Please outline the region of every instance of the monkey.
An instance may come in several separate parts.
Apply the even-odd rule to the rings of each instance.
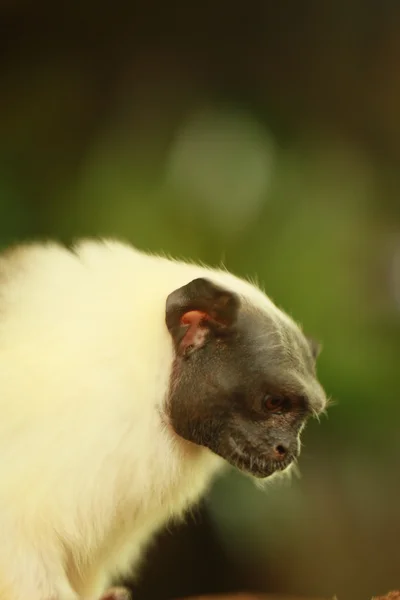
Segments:
[[[309,418],[325,412],[328,399],[315,371],[319,348],[305,336],[299,323],[277,306],[258,286],[226,270],[145,252],[117,239],[81,239],[68,248],[54,241],[23,243],[0,253],[0,532],[0,600],[92,600],[125,598],[123,589],[110,587],[121,578],[137,571],[148,546],[158,531],[172,520],[181,519],[207,491],[215,477],[230,466],[259,482],[289,470],[300,456],[300,435]]]

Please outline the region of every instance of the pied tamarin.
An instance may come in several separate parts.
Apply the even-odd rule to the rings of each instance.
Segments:
[[[171,519],[179,518],[206,490],[214,476],[229,464],[260,480],[287,469],[299,455],[299,436],[308,417],[323,412],[327,398],[316,377],[316,345],[308,340],[296,323],[270,300],[258,287],[225,271],[146,254],[121,242],[82,240],[70,250],[55,243],[23,245],[7,250],[0,257],[0,600],[98,600],[120,592],[106,592],[112,581],[134,571],[151,537]]]

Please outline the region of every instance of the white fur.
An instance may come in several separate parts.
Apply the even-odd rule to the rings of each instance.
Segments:
[[[167,391],[173,354],[172,342],[165,324],[165,303],[168,293],[201,275],[231,287],[271,314],[287,319],[258,289],[228,273],[145,254],[114,241],[85,241],[75,247],[75,254],[53,244],[23,246],[0,257],[0,535],[0,600],[97,600],[115,574],[124,573],[136,563],[153,534],[171,518],[178,517],[197,500],[223,462],[207,450],[182,441],[167,428],[160,416]]]

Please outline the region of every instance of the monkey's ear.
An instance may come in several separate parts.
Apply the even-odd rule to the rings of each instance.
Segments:
[[[205,345],[212,335],[222,335],[229,332],[235,324],[240,303],[237,294],[220,287],[205,278],[198,278],[171,293],[168,297],[166,303],[166,325],[173,339],[176,351],[179,355],[187,355]]]
[[[322,344],[316,340],[312,338],[308,337],[307,339],[311,352],[313,359],[316,361],[320,354],[322,350]]]

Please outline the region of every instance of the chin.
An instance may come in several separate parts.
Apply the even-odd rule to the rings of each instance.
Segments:
[[[230,454],[226,459],[232,466],[248,476],[261,480],[271,479],[273,476],[280,475],[287,473],[293,465],[295,458],[294,456],[287,457],[284,461],[276,461],[264,459],[255,453],[249,453],[237,450]]]
[[[237,465],[237,468],[241,471],[254,478],[262,480],[270,479],[275,476],[281,475],[285,473],[289,470],[292,465],[293,460],[285,465],[281,465],[277,466],[268,464],[269,465],[260,465],[252,463],[251,465]]]

